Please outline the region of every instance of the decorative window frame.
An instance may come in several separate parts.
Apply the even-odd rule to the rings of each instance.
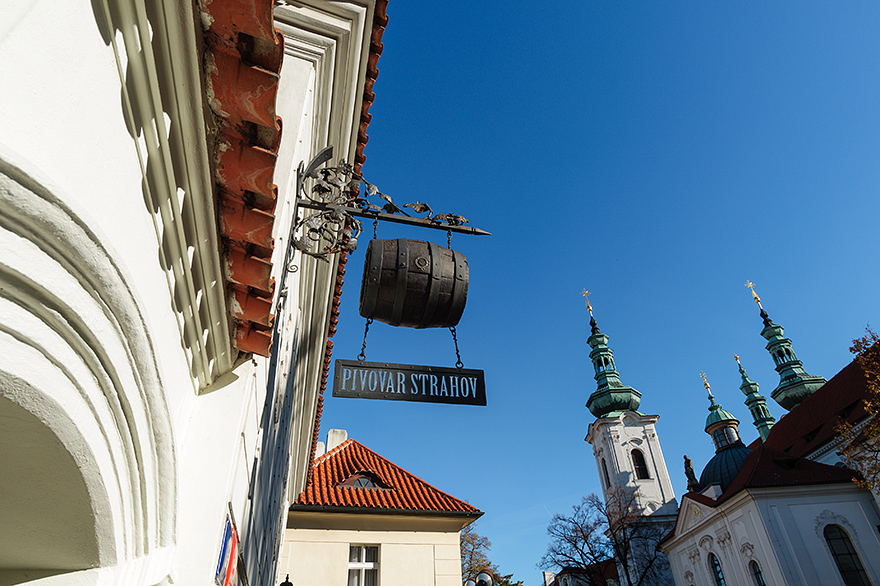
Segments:
[[[831,524],[838,525],[844,528],[852,541],[854,546],[858,552],[864,551],[861,545],[858,533],[853,525],[846,518],[839,514],[828,509],[824,509],[814,520],[814,530],[818,539],[823,545],[827,554],[829,555],[833,564],[833,556],[824,537],[824,530],[826,526]]]

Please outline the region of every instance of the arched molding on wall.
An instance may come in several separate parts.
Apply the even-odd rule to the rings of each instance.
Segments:
[[[177,469],[171,420],[153,346],[136,296],[129,286],[124,267],[85,221],[66,202],[13,163],[0,144],[0,316],[0,395],[25,410],[47,427],[73,459],[85,485],[94,517],[99,567],[119,565],[173,545],[176,531]],[[52,470],[46,470],[47,482],[52,480]]]
[[[858,534],[854,526],[843,516],[828,509],[824,509],[814,520],[814,527],[817,537],[824,546],[827,553],[832,560],[833,557],[824,535],[824,530],[827,525],[838,525],[845,530],[857,551],[861,556],[863,551]]]

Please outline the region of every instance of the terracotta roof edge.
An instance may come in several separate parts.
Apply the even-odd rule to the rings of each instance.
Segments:
[[[423,509],[407,509],[359,506],[306,505],[293,503],[288,510],[291,512],[330,512],[360,514],[390,514],[412,516],[460,517],[472,517],[476,519],[482,516],[484,512],[476,509],[473,511],[458,511]]]

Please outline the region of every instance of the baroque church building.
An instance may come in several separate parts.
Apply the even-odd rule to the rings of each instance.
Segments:
[[[844,421],[857,428],[866,421],[867,382],[858,361],[853,361],[830,380],[807,373],[780,325],[774,324],[753,291],[764,325],[761,332],[781,380],[770,396],[789,412],[779,422],[774,421],[759,390],[736,358],[742,381],[740,389],[760,438],[746,446],[739,437],[739,420],[717,402],[703,374],[710,406],[705,428],[717,451],[697,477],[688,458],[684,455],[688,489],[677,506],[654,425],[659,417],[639,413],[640,393],[620,382],[605,335],[600,333],[590,308],[592,333],[588,341],[598,386],[586,404],[596,419],[590,426],[586,440],[591,443],[607,504],[617,489],[635,492],[636,523],[663,526],[668,530],[658,540],[656,549],[667,557],[655,560],[656,570],[642,584],[709,585],[719,586],[822,585],[860,586],[880,583],[880,517],[876,495],[857,486],[858,473],[845,466],[838,452],[842,442],[837,428]],[[658,555],[644,547],[627,562],[632,584],[640,579],[631,572],[646,563],[637,557]]]

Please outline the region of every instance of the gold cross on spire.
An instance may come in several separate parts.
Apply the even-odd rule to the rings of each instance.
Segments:
[[[749,288],[751,291],[754,299],[761,309],[763,309],[760,298],[757,294],[754,289],[754,285],[755,284],[748,280],[745,284],[745,286]]]
[[[586,307],[592,318],[593,315],[592,312],[592,308],[590,303],[588,297],[591,293],[585,289],[584,288],[581,294],[581,295],[585,297]]]
[[[739,364],[740,364],[740,359],[738,355],[736,354],[734,354],[735,361]]]
[[[712,396],[711,389],[706,376],[705,374],[702,370],[700,374],[703,380],[704,386],[708,393],[710,397]]]

